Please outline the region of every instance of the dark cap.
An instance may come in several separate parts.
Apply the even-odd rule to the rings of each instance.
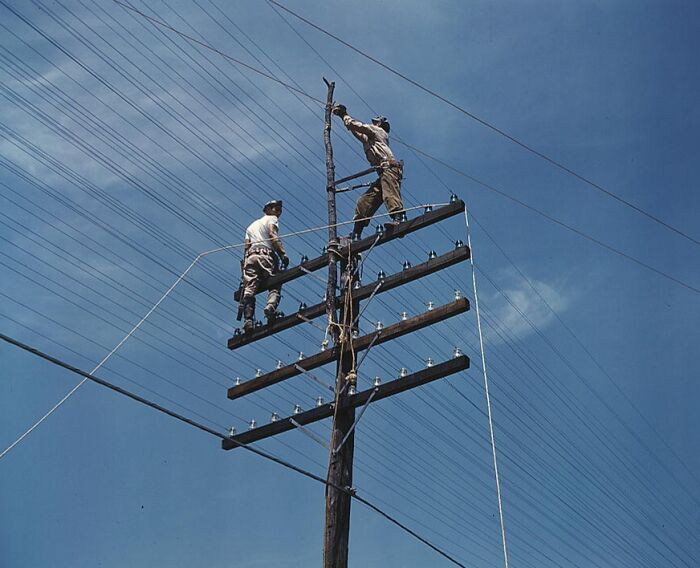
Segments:
[[[388,133],[390,130],[390,124],[387,119],[386,117],[380,115],[373,118],[372,119],[372,123],[382,128]]]
[[[278,206],[281,208],[283,204],[282,200],[272,200],[267,202],[266,202],[264,206],[263,207],[263,212],[265,212],[270,208]]]

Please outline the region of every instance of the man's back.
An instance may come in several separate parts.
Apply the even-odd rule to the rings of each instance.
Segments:
[[[270,227],[271,225],[278,229],[278,217],[274,215],[264,215],[264,216],[250,224],[246,230],[245,238],[250,242],[250,246],[253,247],[258,246],[272,249]]]

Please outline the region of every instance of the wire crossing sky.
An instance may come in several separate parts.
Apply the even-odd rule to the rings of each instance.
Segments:
[[[108,0],[0,1],[0,228],[2,277],[0,331],[81,368],[93,368],[131,330],[200,252],[240,242],[245,228],[270,198],[286,201],[281,230],[293,264],[321,253],[325,233],[302,232],[326,224],[322,76],[336,81],[336,97],[354,117],[389,116],[394,151],[405,163],[405,204],[445,203],[453,192],[469,204],[490,393],[510,566],[696,566],[700,557],[700,498],[695,345],[700,275],[693,232],[698,209],[697,175],[697,6],[685,2],[551,3],[479,2],[293,3],[162,0],[145,3]],[[3,496],[0,555],[2,566],[238,566],[319,565],[323,522],[323,489],[277,465],[205,442],[200,434],[88,383],[0,461]],[[474,310],[408,337],[372,348],[362,365],[360,387],[451,358],[457,347],[473,361],[470,370],[368,407],[357,429],[355,482],[360,495],[466,567],[504,565],[477,329]],[[204,258],[100,371],[107,381],[219,432],[260,424],[329,395],[319,383],[304,375],[233,402],[225,398],[236,377],[245,380],[319,351],[324,331],[308,323],[232,352],[224,347],[236,326],[233,298],[240,256],[234,249]],[[2,345],[1,443],[3,450],[74,386],[75,378]],[[448,566],[450,562],[374,512],[353,506],[350,551],[351,566]],[[456,291],[471,297],[471,274],[464,263],[374,297],[359,323],[364,332],[453,301]],[[467,240],[464,221],[455,219],[373,250],[363,263],[362,284],[422,262]],[[325,480],[326,450],[298,431],[255,446]],[[367,167],[361,148],[337,120],[332,127],[338,178]],[[322,301],[326,283],[306,277],[284,287],[281,309],[287,313]],[[498,136],[400,77],[394,70],[513,138]],[[338,196],[339,220],[351,219],[356,193]],[[382,64],[384,68],[285,11],[285,7]],[[317,423],[309,433],[327,441],[330,424]],[[589,180],[618,197],[580,190]],[[333,383],[331,368],[313,372],[320,383]]]

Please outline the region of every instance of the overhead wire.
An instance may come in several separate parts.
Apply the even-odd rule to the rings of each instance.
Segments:
[[[92,381],[131,399],[223,440],[228,440],[237,446],[292,470],[327,486],[331,486],[365,505],[427,546],[454,564],[463,568],[466,566],[396,519],[366,499],[360,496],[351,488],[337,486],[310,472],[277,457],[257,449],[249,445],[243,444],[213,429],[126,390],[45,353],[0,332],[0,339],[47,361],[82,377],[86,377]]]
[[[493,131],[534,155],[544,160],[564,172],[583,182],[583,183],[608,196],[696,245],[700,245],[700,241],[629,201],[596,183],[589,178],[577,172],[555,159],[541,152],[502,129],[483,119],[442,95],[411,78],[323,28],[285,6],[274,0],[267,0],[269,4],[273,4],[291,15],[343,45],[398,77],[446,104],[485,127]]]
[[[414,147],[409,147],[440,163],[444,166],[486,187],[531,210],[536,212],[553,222],[601,246],[607,250],[625,258],[700,295],[700,289],[668,274],[654,267],[595,238],[528,205],[523,202],[496,189],[491,185],[481,182],[450,165]],[[296,88],[272,76],[225,54],[219,50],[186,34],[167,24],[117,0],[111,0],[116,3],[141,15],[156,24],[166,28],[183,37],[217,53],[224,57],[282,85],[298,92]],[[287,8],[276,2],[268,0],[291,14],[297,16]],[[671,227],[675,231],[700,245],[700,242]],[[321,104],[326,104],[308,94],[306,96]]]

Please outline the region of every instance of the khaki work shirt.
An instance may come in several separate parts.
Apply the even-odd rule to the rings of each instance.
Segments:
[[[343,121],[348,130],[358,139],[362,142],[365,154],[371,166],[379,166],[387,162],[395,160],[394,156],[388,145],[389,136],[385,130],[376,125],[363,123],[346,114],[343,118]]]

